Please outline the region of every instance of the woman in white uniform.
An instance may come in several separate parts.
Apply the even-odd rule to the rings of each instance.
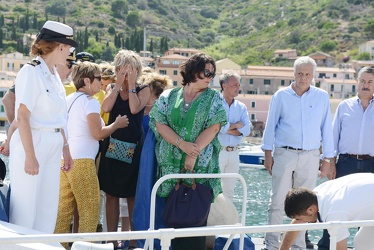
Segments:
[[[55,65],[65,64],[72,47],[77,47],[77,43],[73,39],[73,28],[61,23],[52,21],[47,21],[38,34],[31,48],[30,55],[38,57],[21,68],[16,79],[16,102],[15,109],[18,126],[11,139],[10,146],[10,179],[12,187],[12,192],[10,202],[10,223],[47,233],[53,233],[55,227],[58,208],[60,170],[62,153],[64,160],[63,170],[68,171],[72,168],[73,163],[64,131],[67,123],[67,107],[64,89]]]

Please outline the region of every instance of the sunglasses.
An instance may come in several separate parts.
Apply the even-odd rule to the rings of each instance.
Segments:
[[[98,79],[98,81],[101,81],[102,80],[102,76],[100,75],[98,76],[93,76],[93,79]]]
[[[203,71],[204,77],[209,78],[214,78],[215,77],[215,73],[212,72],[206,69]]]
[[[71,69],[74,64],[68,61],[66,64],[66,66],[69,68],[67,69]]]

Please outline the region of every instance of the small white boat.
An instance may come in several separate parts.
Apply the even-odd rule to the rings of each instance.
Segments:
[[[247,143],[244,143],[240,145],[239,154],[240,163],[249,164],[259,165],[263,165],[264,159],[264,153],[262,150],[260,145],[255,145]]]

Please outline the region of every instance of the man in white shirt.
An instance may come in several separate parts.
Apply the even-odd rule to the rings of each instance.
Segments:
[[[219,162],[221,173],[239,173],[239,152],[238,147],[241,142],[243,137],[249,135],[251,123],[250,123],[246,106],[241,102],[234,98],[238,96],[240,88],[240,77],[237,73],[230,71],[220,76],[220,84],[224,101],[224,104],[228,118],[228,123],[219,130],[218,138],[222,146],[219,157]],[[232,201],[233,200],[234,190],[236,182],[236,178],[223,178],[221,181],[222,184],[223,194]]]
[[[284,205],[287,216],[292,218],[291,224],[337,221],[347,221],[370,220],[374,220],[374,174],[370,173],[357,173],[341,177],[337,179],[325,182],[312,190],[303,187],[291,189],[287,194]],[[374,227],[361,227],[354,238],[354,246],[356,250],[361,250],[374,249]],[[338,229],[336,250],[347,250],[347,239],[350,234],[348,228],[343,227]],[[298,231],[290,231],[285,234],[281,245],[280,250],[288,250],[299,233]]]

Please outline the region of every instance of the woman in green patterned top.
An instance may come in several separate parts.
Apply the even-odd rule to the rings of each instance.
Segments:
[[[227,116],[223,104],[222,96],[214,90],[207,87],[215,75],[216,67],[214,60],[209,56],[203,53],[192,55],[182,66],[180,72],[183,79],[182,83],[183,87],[171,89],[161,96],[151,111],[150,116],[150,126],[155,134],[157,139],[156,148],[156,156],[158,164],[158,178],[168,174],[180,173],[183,168],[187,170],[193,170],[197,173],[220,173],[218,161],[220,149],[220,144],[217,137],[220,127],[227,123]],[[205,237],[194,237],[194,242],[191,241],[192,238],[179,238],[172,240],[172,250],[187,249],[193,245],[193,249],[200,249],[196,244],[201,244],[201,250],[205,248]],[[213,189],[214,198],[222,192],[220,179],[196,179],[196,182],[206,185]],[[158,195],[162,197],[168,197],[171,190],[175,187],[177,180],[171,179],[163,183],[158,190]],[[190,183],[191,185],[191,180],[184,180]]]

